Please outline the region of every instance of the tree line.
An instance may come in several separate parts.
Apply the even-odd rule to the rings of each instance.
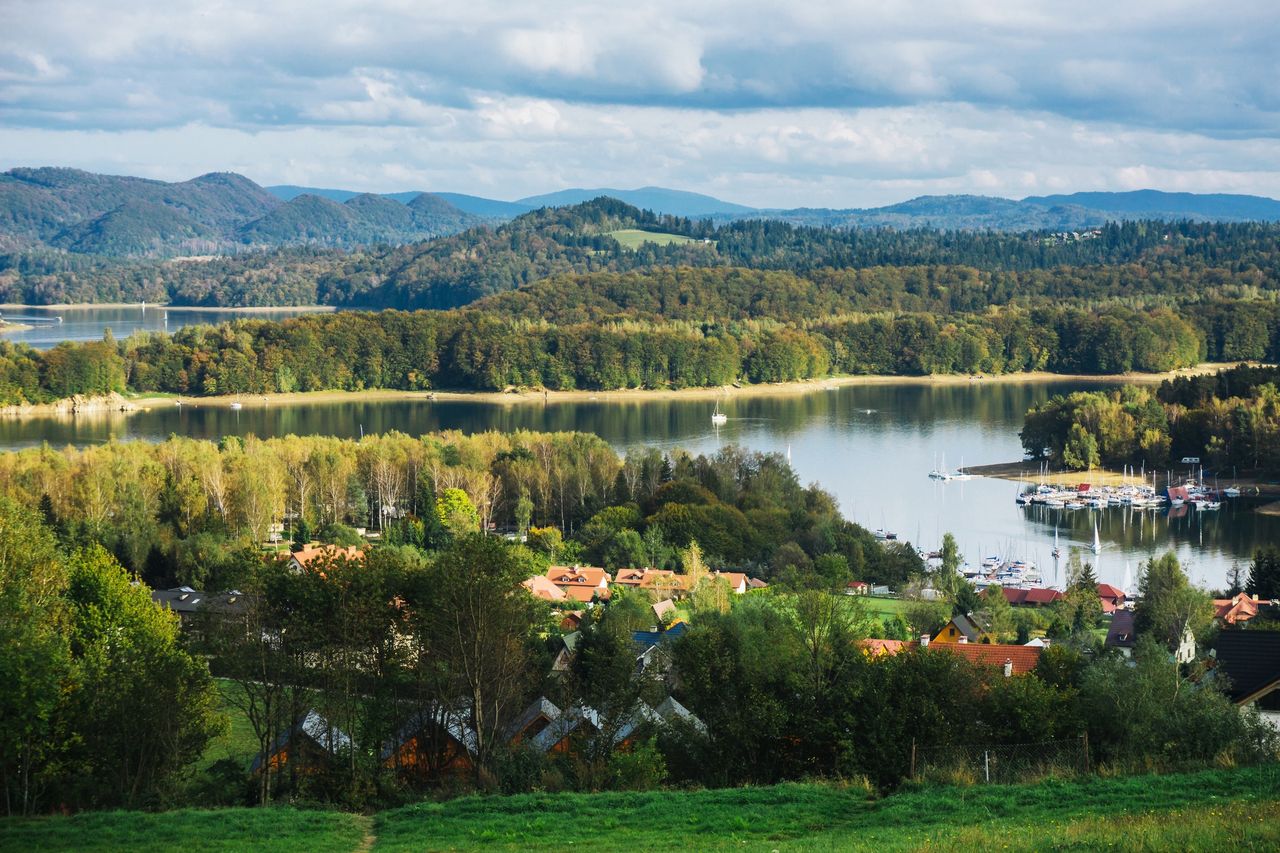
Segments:
[[[1244,365],[1215,374],[1166,380],[1157,390],[1128,386],[1115,390],[1059,395],[1027,411],[1021,436],[1024,450],[1031,458],[1048,459],[1052,464],[1078,470],[1101,466],[1145,465],[1148,470],[1159,470],[1186,456],[1199,457],[1205,466],[1219,472],[1233,470],[1271,476],[1280,470],[1280,369]]]
[[[164,392],[195,396],[373,389],[423,390],[435,388],[463,390],[677,388],[814,379],[836,374],[991,374],[1033,370],[1095,374],[1168,370],[1198,363],[1205,353],[1196,327],[1167,309],[1140,311],[1117,307],[1094,311],[1067,307],[1011,309],[979,314],[850,314],[788,324],[766,319],[652,322],[636,319],[557,325],[467,310],[452,312],[351,312],[185,327],[172,334],[138,333],[122,341],[63,343],[44,353],[0,341],[0,404],[48,402],[74,394]]]

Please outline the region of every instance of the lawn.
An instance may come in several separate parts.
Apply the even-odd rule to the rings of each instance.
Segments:
[[[607,233],[620,243],[623,248],[633,250],[647,242],[662,246],[673,244],[680,244],[698,242],[686,236],[662,232],[652,232],[635,229],[621,229]]]
[[[300,850],[315,853],[331,851],[510,850],[868,850],[877,851],[1000,849],[1017,850],[1271,850],[1280,848],[1280,765],[1173,775],[1043,782],[1035,785],[918,788],[877,800],[857,786],[802,784],[719,790],[469,797],[440,803],[425,802],[368,818],[332,812],[273,809],[187,810],[156,814],[118,812],[0,822],[0,849],[53,850]]]
[[[859,598],[867,612],[882,620],[887,620],[896,615],[903,615],[912,602],[901,599],[868,596]]]
[[[235,701],[241,688],[235,682],[224,679],[217,679],[216,683],[222,696],[220,710],[228,717],[229,727],[225,733],[210,741],[202,757],[195,762],[195,769],[205,769],[218,760],[229,758],[242,762],[246,770],[258,752],[258,740],[247,718]]]

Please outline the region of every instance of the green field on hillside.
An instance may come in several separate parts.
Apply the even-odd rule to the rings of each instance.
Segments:
[[[272,809],[185,810],[156,814],[117,812],[0,822],[0,849],[35,850],[231,851],[244,849],[322,853],[330,851],[513,850],[654,850],[677,849],[794,850],[1062,849],[1101,850],[1268,850],[1280,848],[1280,765],[1244,769],[1010,786],[929,787],[875,800],[858,786],[803,784],[719,790],[472,797],[393,810],[370,818],[333,812]]]
[[[618,241],[624,248],[633,250],[647,242],[662,246],[673,244],[680,244],[698,242],[686,236],[662,232],[654,232],[637,229],[620,229],[608,233],[608,235]]]

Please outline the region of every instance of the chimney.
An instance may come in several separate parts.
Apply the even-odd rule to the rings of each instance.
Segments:
[[[957,642],[960,644],[967,644],[969,641],[967,637],[963,635],[958,638]]]
[[[931,638],[929,634],[925,633],[920,636],[920,646],[923,648],[928,647]]]
[[[1045,649],[1051,646],[1052,640],[1048,636],[1041,638],[1042,645]]]
[[[1003,669],[1003,673],[1005,677],[1010,677],[1013,673],[1013,665],[1011,659],[1006,659]]]

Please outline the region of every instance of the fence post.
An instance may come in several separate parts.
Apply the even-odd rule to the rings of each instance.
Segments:
[[[911,753],[910,778],[914,781],[916,777],[916,739],[912,738]]]
[[[1087,729],[1082,736],[1084,755],[1085,775],[1091,775],[1091,764]]]
[[[989,750],[984,750],[984,774],[985,782],[990,784]]]

